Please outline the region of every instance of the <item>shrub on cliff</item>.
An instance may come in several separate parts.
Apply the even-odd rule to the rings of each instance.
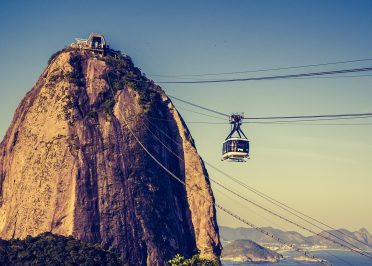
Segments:
[[[179,254],[178,253],[175,257],[167,262],[166,266],[219,266],[221,265],[219,261],[217,260],[209,260],[200,258],[198,255],[194,255],[192,258],[188,259],[185,258]]]

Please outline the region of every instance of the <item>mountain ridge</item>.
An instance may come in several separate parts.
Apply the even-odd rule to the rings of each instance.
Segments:
[[[317,235],[308,236],[304,236],[299,233],[295,231],[284,231],[271,227],[263,227],[263,229],[273,234],[288,243],[299,245],[309,246],[322,246],[325,248],[341,248],[340,246],[325,239]],[[234,228],[224,226],[220,226],[220,232],[221,240],[227,242],[236,240],[241,239],[249,239],[256,242],[260,244],[276,244],[276,241],[269,237],[260,233],[255,230],[250,228],[246,228],[242,227]],[[372,246],[372,235],[364,227],[356,231],[352,232],[345,229],[331,230],[327,231],[323,231],[320,233],[328,237],[333,238],[333,237],[327,233],[329,232],[333,234],[340,238],[345,240],[362,249],[366,249],[366,246],[358,241],[361,241],[368,245]],[[352,239],[340,233],[337,231],[341,231],[345,234],[353,238],[356,238],[357,240]]]

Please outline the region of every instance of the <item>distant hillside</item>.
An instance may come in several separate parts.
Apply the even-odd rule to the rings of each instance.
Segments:
[[[249,239],[260,244],[274,244],[278,242],[269,237],[261,233],[254,229],[248,228],[232,228],[228,227],[220,226],[220,235],[223,242],[228,242],[233,241],[239,239]],[[317,235],[306,237],[294,231],[284,231],[277,229],[269,227],[265,227],[264,229],[269,232],[280,238],[286,242],[298,245],[305,245],[314,246],[314,245],[331,247],[334,248],[339,248],[339,246]],[[323,231],[322,235],[329,237],[333,237],[328,234],[329,232],[347,241],[360,248],[367,249],[366,245],[359,242],[360,241],[369,245],[372,246],[372,235],[365,229],[363,228],[355,232],[351,232],[345,229],[342,229],[330,231]],[[358,240],[354,240],[348,237],[349,236]],[[337,231],[342,231],[344,234],[341,233]],[[343,235],[346,234],[348,236]]]
[[[220,226],[220,234],[221,238],[225,241],[231,241],[241,239],[249,239],[261,244],[262,243],[276,243],[273,239],[261,233],[254,229],[248,228],[243,228],[241,227],[237,228],[233,228],[222,226]],[[276,229],[269,227],[265,227],[264,229],[287,242],[298,244],[305,244],[305,237],[298,233],[294,231],[290,231],[286,232]]]
[[[91,265],[106,265],[110,266],[123,265],[119,258],[116,254],[101,249],[98,245],[86,243],[71,237],[66,237],[49,233],[44,233],[36,237],[28,237],[23,240],[14,239],[10,240],[0,240],[0,265]]]
[[[224,246],[222,254],[222,260],[229,260],[237,262],[276,262],[283,258],[283,256],[273,251],[267,249],[261,246],[250,240],[236,240],[231,243]]]
[[[359,242],[360,241],[369,245],[372,246],[372,235],[364,228],[354,232],[351,232],[345,229],[340,229],[338,231],[335,230],[325,231],[332,233],[332,234],[337,236],[342,239],[352,243],[354,245],[361,248],[366,249],[366,246],[364,245]],[[309,243],[328,246],[336,246],[336,245],[329,241],[324,239],[317,235],[312,236],[306,238]],[[346,236],[349,236],[358,240],[353,240]],[[322,234],[326,235],[326,232]],[[338,232],[339,231],[343,232],[342,233]]]

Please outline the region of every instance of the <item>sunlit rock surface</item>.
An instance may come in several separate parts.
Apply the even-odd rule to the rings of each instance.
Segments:
[[[177,253],[189,256],[199,251],[202,257],[209,258],[219,257],[221,251],[213,195],[203,162],[197,152],[192,138],[185,124],[170,100],[160,88],[144,77],[128,56],[109,56],[95,58],[90,52],[68,49],[54,57],[33,88],[24,98],[17,109],[12,122],[0,147],[0,238],[24,238],[28,235],[34,236],[48,231],[100,244],[104,248],[120,253],[129,262],[136,265],[161,265]],[[173,179],[150,158],[135,140],[128,127],[132,130],[155,157],[188,185],[187,189]],[[172,150],[180,159],[170,153],[168,149]]]

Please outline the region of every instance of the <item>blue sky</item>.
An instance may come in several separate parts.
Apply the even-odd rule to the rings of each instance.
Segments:
[[[51,54],[72,42],[75,37],[88,37],[90,32],[99,32],[105,35],[111,47],[131,56],[138,67],[156,81],[168,79],[157,75],[176,75],[229,72],[367,58],[372,58],[372,1],[237,1],[0,1],[1,33],[0,66],[0,135],[3,136],[21,99],[34,84],[44,68]],[[370,204],[372,200],[372,126],[354,126],[244,125],[243,129],[251,141],[251,160],[245,164],[230,164],[220,161],[221,143],[228,133],[228,126],[218,125],[188,124],[198,149],[203,158],[251,185],[287,203],[336,227],[343,227],[353,230],[365,227],[372,231],[372,214]],[[353,78],[281,80],[223,84],[175,85],[162,86],[167,93],[226,113],[241,111],[248,116],[297,115],[372,112],[372,77]],[[241,206],[215,189],[216,199],[259,225],[270,225],[287,229],[295,229],[260,212],[252,207]],[[287,70],[264,73],[268,75],[372,66],[372,61],[300,70]],[[213,121],[196,114],[180,110],[186,121]],[[241,225],[219,212],[219,224],[237,226]],[[233,187],[235,186],[210,170],[211,176]],[[263,73],[249,73],[233,77],[259,76]],[[175,101],[176,106],[191,108]],[[232,76],[216,76],[222,78]]]

